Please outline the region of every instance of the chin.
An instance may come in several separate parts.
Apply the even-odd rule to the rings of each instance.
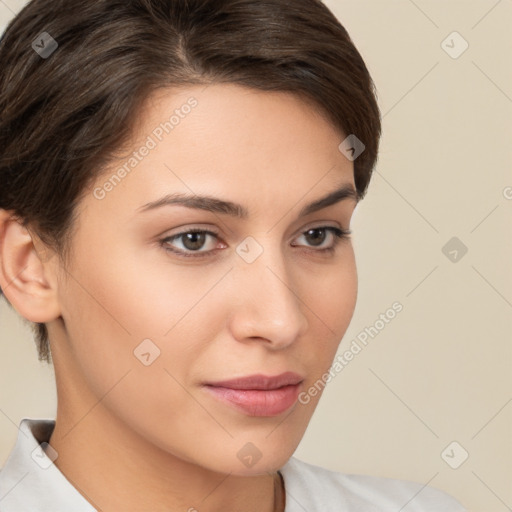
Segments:
[[[205,468],[212,471],[224,474],[230,474],[236,476],[252,477],[274,473],[287,463],[294,451],[294,447],[290,447],[287,451],[275,450],[269,444],[265,449],[259,450],[253,443],[243,443],[232,456],[228,455],[231,450],[228,449],[224,446],[220,454],[213,454],[207,459],[196,459],[192,462]]]

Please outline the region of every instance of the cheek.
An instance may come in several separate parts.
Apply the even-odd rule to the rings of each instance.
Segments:
[[[177,273],[171,284],[156,278],[138,266],[139,272],[134,272],[137,262],[126,259],[119,261],[113,253],[93,263],[84,261],[71,270],[76,279],[70,278],[63,298],[63,314],[74,364],[83,379],[79,381],[85,396],[89,391],[93,394],[88,398],[93,406],[101,397],[101,404],[140,434],[158,444],[164,440],[172,444],[166,431],[170,425],[177,434],[184,436],[205,419],[205,414],[186,390],[201,346],[208,341],[205,333],[212,325],[197,322],[198,314],[206,314],[213,303],[201,298],[217,279],[213,275],[204,282],[195,282]],[[162,425],[162,431],[155,430],[155,424]]]
[[[306,275],[303,280],[305,302],[310,310],[308,313],[314,321],[314,325],[323,326],[326,337],[335,338],[340,341],[350,322],[356,305],[358,282],[354,253],[350,245],[345,247],[338,264],[321,269],[316,277]]]
[[[358,281],[354,253],[350,245],[345,251],[339,265],[327,268],[314,279],[309,276],[304,278],[303,299],[306,305],[305,310],[309,320],[309,327],[310,331],[305,339],[308,346],[304,348],[311,355],[312,369],[312,380],[319,379],[330,367],[338,349],[339,345],[349,326],[354,312],[357,298]]]
[[[96,253],[94,259],[83,257],[76,261],[61,298],[63,316],[74,355],[95,394],[100,396],[130,368],[145,368],[141,360],[152,361],[151,368],[159,368],[166,384],[171,379],[164,371],[164,367],[174,374],[185,376],[190,365],[212,327],[215,316],[221,313],[215,286],[229,268],[202,269],[198,266],[186,268],[178,265],[164,264],[160,255],[158,263],[145,261],[141,253],[133,250],[122,251],[120,242],[116,241],[105,245],[110,250]],[[153,385],[161,387],[162,382],[156,381]],[[81,254],[93,254],[89,251]]]
[[[184,318],[194,314],[194,308],[222,276],[226,270],[222,268],[209,269],[196,266],[180,266],[166,259],[162,249],[123,247],[122,240],[110,239],[104,243],[107,249],[89,250],[85,254],[94,254],[94,258],[82,257],[75,265],[72,273],[77,276],[77,280],[70,279],[68,296],[63,299],[64,305],[71,305],[73,310],[87,311],[88,319],[85,314],[77,317],[78,323],[82,322],[87,330],[102,326],[95,334],[102,338],[102,333],[109,333],[113,338],[130,339],[134,342],[148,338],[163,338]]]

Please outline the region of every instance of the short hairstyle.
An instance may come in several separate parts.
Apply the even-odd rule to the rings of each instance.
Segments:
[[[101,0],[89,2],[81,0],[31,0],[9,24],[0,41],[0,208],[10,210],[65,262],[68,256],[78,203],[118,149],[128,142],[145,101],[153,91],[164,88],[217,83],[231,83],[265,91],[283,91],[295,94],[311,104],[345,135],[354,134],[366,147],[354,162],[354,179],[359,199],[364,196],[377,159],[381,128],[381,119],[375,86],[362,58],[345,29],[329,9],[319,0]],[[52,362],[45,323],[31,323],[40,361]],[[50,40],[47,34],[59,45],[51,55],[43,55],[35,50]]]

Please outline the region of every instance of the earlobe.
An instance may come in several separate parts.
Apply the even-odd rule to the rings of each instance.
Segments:
[[[44,252],[36,250],[36,243],[28,229],[8,211],[0,209],[0,285],[3,293],[17,312],[31,322],[45,323],[55,319],[60,315],[60,309],[57,298],[56,282],[53,278],[51,265]]]

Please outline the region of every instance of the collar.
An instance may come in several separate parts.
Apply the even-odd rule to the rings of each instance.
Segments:
[[[49,457],[44,450],[55,426],[55,420],[47,419],[34,419],[26,418],[21,420],[16,443],[0,473],[0,511],[5,512],[35,512],[39,511],[70,512],[98,512],[92,506],[53,463],[51,456],[51,446],[48,452]]]

